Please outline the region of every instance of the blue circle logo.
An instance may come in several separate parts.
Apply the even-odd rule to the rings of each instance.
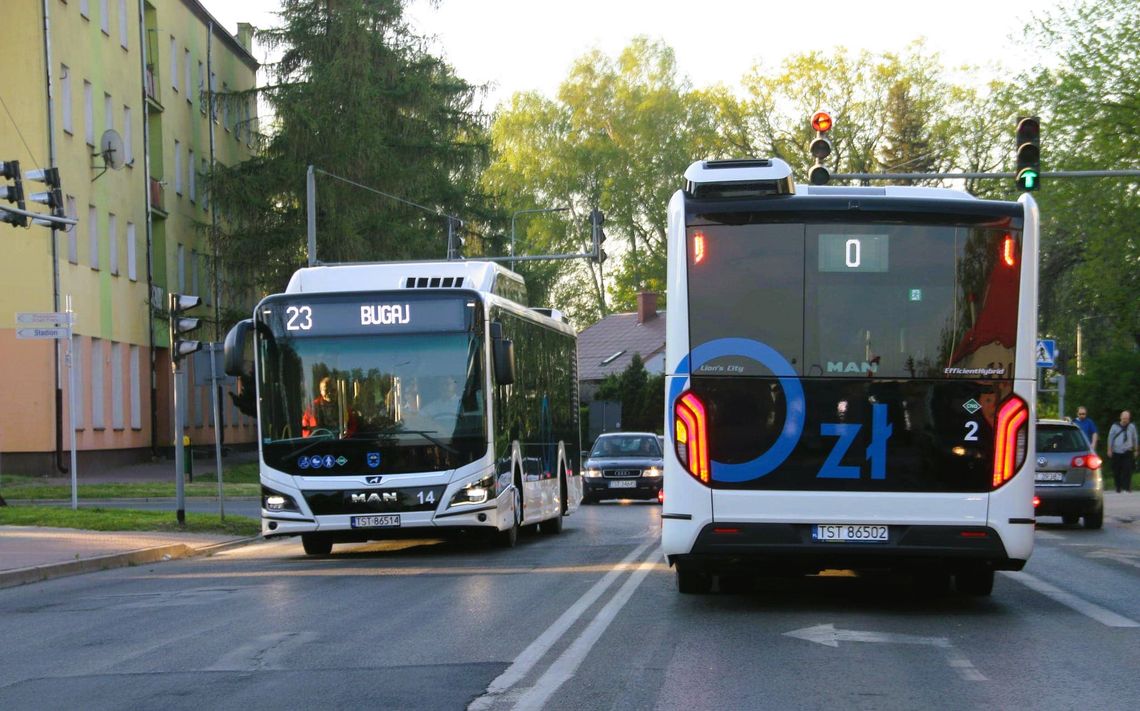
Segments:
[[[335,464],[335,458],[331,455],[325,455],[323,460],[323,464],[325,468],[333,468]]]
[[[301,456],[298,460],[297,464],[300,469],[308,469],[310,466],[310,462],[309,457],[305,456]]]
[[[675,375],[690,374],[708,361],[727,356],[741,356],[760,363],[776,376],[784,392],[787,407],[784,426],[776,442],[766,451],[751,461],[733,464],[711,460],[711,478],[718,481],[739,482],[760,478],[770,473],[783,463],[795,448],[802,434],[806,413],[806,404],[802,386],[792,365],[776,350],[761,342],[740,338],[723,338],[699,345],[678,364]],[[671,407],[682,393],[688,380],[674,377],[669,395]]]
[[[310,466],[313,468],[321,468],[323,463],[323,458],[319,455],[314,455],[310,457]]]

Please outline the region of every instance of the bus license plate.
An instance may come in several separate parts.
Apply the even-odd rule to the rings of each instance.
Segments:
[[[817,542],[838,542],[885,543],[889,541],[887,525],[818,524],[812,527],[812,539]]]
[[[375,515],[355,516],[351,517],[350,524],[352,528],[381,528],[400,527],[401,523],[399,514],[390,514],[388,515]]]
[[[636,488],[637,482],[632,480],[626,481],[609,481],[609,488]]]

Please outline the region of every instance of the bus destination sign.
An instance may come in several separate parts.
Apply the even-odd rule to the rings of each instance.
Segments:
[[[356,294],[349,298],[329,298],[315,295],[307,299],[268,300],[260,307],[260,318],[276,332],[298,337],[340,335],[363,335],[385,333],[454,331],[467,330],[468,322],[465,305],[472,299],[466,296],[459,298],[415,298],[409,294]]]

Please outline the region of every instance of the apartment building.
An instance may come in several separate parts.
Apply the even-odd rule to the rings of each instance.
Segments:
[[[51,166],[59,169],[66,214],[78,223],[64,230],[35,225],[23,229],[0,223],[0,362],[10,384],[9,406],[0,409],[0,473],[51,473],[67,463],[71,439],[69,402],[73,401],[80,474],[166,453],[173,443],[172,387],[166,297],[171,292],[200,295],[205,303],[194,314],[208,320],[196,335],[205,341],[221,339],[212,322],[221,307],[250,299],[227,292],[224,268],[215,268],[210,236],[216,220],[203,179],[213,161],[228,165],[248,158],[257,147],[256,103],[235,98],[234,93],[255,87],[258,64],[251,53],[252,27],[240,24],[236,36],[228,34],[196,0],[4,0],[0,42],[11,61],[0,75],[0,160],[19,160],[23,171]],[[186,432],[197,444],[214,442],[214,420],[206,357],[187,359],[188,395],[182,403]],[[20,338],[17,313],[65,311],[69,303],[74,313],[74,353],[69,374],[66,341]],[[226,444],[254,441],[254,422],[221,397],[221,430]]]

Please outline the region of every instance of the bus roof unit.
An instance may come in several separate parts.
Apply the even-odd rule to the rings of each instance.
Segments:
[[[427,262],[400,262],[332,265],[303,268],[293,273],[285,293],[304,293],[402,289],[409,288],[464,288],[497,293],[496,284],[501,280],[513,282],[525,290],[525,283],[519,275],[496,263],[476,261],[431,261]]]
[[[745,159],[696,161],[685,172],[686,192],[695,198],[716,199],[751,198],[757,197],[795,194],[795,187],[790,166],[782,159]]]

